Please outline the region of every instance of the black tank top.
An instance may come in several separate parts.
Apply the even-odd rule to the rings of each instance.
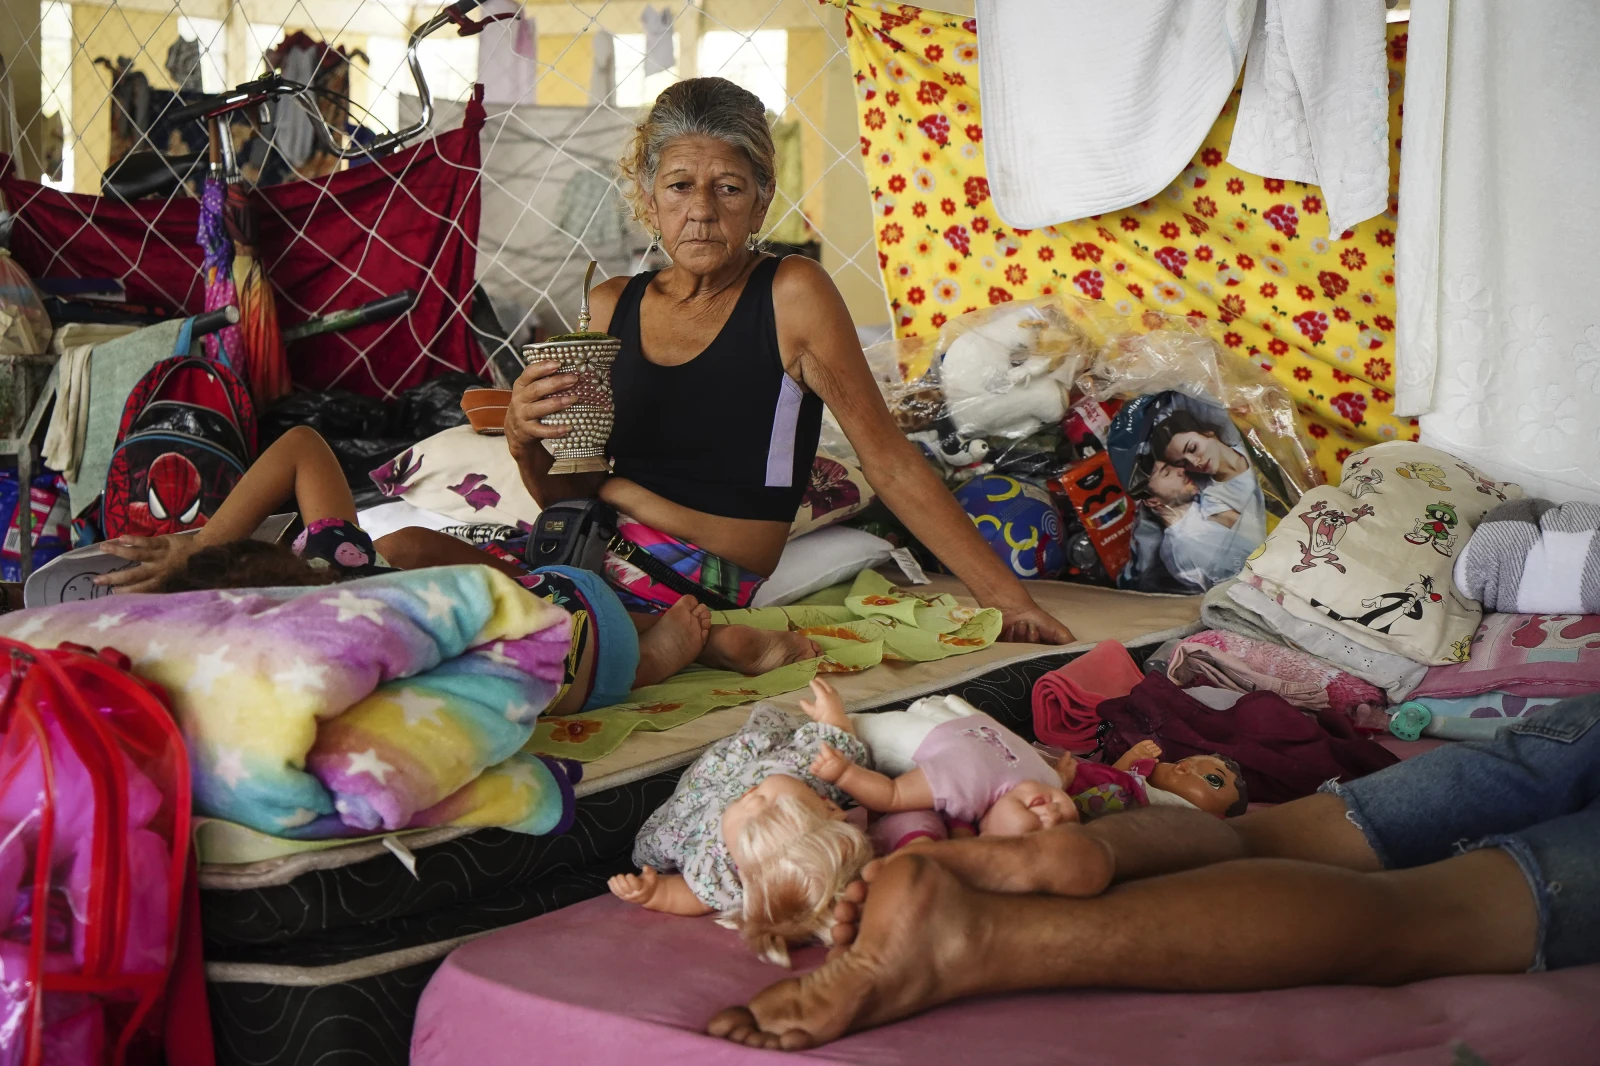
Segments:
[[[809,481],[820,432],[823,403],[786,374],[780,357],[772,301],[772,281],[780,260],[770,257],[753,269],[724,328],[700,354],[686,363],[669,367],[650,363],[641,352],[639,308],[655,272],[634,275],[624,290],[612,315],[609,332],[622,342],[612,370],[615,418],[608,448],[614,472],[679,505],[718,516],[792,523]]]

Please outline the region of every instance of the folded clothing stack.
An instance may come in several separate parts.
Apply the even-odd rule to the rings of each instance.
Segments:
[[[1388,717],[1381,711],[1389,702],[1383,689],[1300,650],[1223,630],[1208,630],[1172,641],[1155,652],[1146,663],[1146,671],[1160,671],[1181,688],[1211,687],[1242,693],[1257,691],[1275,692],[1291,705],[1306,710],[1329,710],[1348,717],[1360,728],[1378,732],[1387,728]]]
[[[1562,699],[1600,691],[1600,614],[1487,614],[1472,642],[1469,661],[1431,668],[1407,704],[1426,710],[1429,721],[1422,732],[1448,739],[1476,739],[1490,736],[1510,720]]]

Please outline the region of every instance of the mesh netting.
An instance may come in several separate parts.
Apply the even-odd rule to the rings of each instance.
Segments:
[[[8,65],[0,147],[14,162],[4,189],[15,256],[54,296],[121,300],[123,310],[194,314],[206,308],[203,251],[196,242],[202,185],[225,140],[258,231],[256,253],[273,287],[296,385],[390,395],[446,369],[486,372],[499,337],[514,345],[574,327],[584,266],[593,258],[605,277],[644,268],[649,239],[623,206],[615,164],[642,106],[677,78],[717,74],[744,85],[768,103],[779,149],[779,196],[768,218],[767,240],[818,257],[838,283],[857,322],[870,330],[888,322],[857,131],[855,92],[841,11],[811,0],[531,1],[494,0],[470,12],[469,25],[448,21],[415,45],[422,86],[407,61],[409,39],[444,9],[374,0],[123,0],[117,4],[45,2],[36,23],[16,4],[0,17],[0,51]],[[229,112],[213,140],[196,103],[273,73],[311,89]],[[408,313],[300,339],[291,331],[316,316],[350,309],[403,291],[416,293]],[[416,134],[394,146],[395,132]]]

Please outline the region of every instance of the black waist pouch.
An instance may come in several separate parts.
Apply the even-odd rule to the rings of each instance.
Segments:
[[[568,566],[603,574],[605,554],[617,532],[617,513],[611,506],[597,499],[574,499],[555,503],[541,511],[525,551],[525,563],[534,568],[557,565]]]
[[[576,499],[555,503],[543,510],[527,543],[523,560],[531,568],[560,565],[578,568],[604,576],[604,562],[608,551],[644,572],[654,581],[682,595],[691,595],[715,610],[736,610],[738,604],[680,574],[642,548],[618,534],[616,509],[597,499]]]

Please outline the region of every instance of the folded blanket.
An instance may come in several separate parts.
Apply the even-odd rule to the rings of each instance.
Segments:
[[[1200,614],[1200,622],[1206,629],[1232,632],[1261,642],[1289,646],[1287,638],[1276,629],[1267,624],[1260,615],[1236,602],[1232,596],[1232,590],[1241,583],[1237,577],[1214,586],[1204,594]]]
[[[1223,631],[1205,631],[1181,640],[1166,670],[1167,676],[1181,687],[1203,684],[1245,691],[1275,691],[1293,705],[1307,709],[1327,709],[1354,717],[1361,707],[1381,708],[1389,702],[1383,690],[1307,653]]]
[[[1359,737],[1346,717],[1322,710],[1309,715],[1270,692],[1247,693],[1229,710],[1216,711],[1196,701],[1162,675],[1149,675],[1127,696],[1102,702],[1098,713],[1110,726],[1103,757],[1113,762],[1141,739],[1154,739],[1162,746],[1164,760],[1175,761],[1196,754],[1220,754],[1239,762],[1252,802],[1283,802],[1311,794],[1326,780],[1349,781],[1398,762],[1397,757],[1374,741]]]
[[[1546,500],[1518,499],[1503,503],[1488,512],[1455,561],[1454,582],[1465,595],[1480,601],[1485,610],[1513,614],[1600,614],[1600,509],[1589,503],[1556,504]]]
[[[525,751],[592,762],[615,750],[636,728],[661,731],[691,720],[714,709],[742,704],[804,688],[818,673],[862,671],[885,661],[927,662],[988,647],[998,638],[1002,623],[1000,611],[962,606],[949,594],[927,599],[894,587],[882,575],[866,569],[849,585],[822,591],[805,604],[713,613],[714,622],[804,633],[822,648],[824,656],[779,668],[757,677],[693,667],[658,685],[632,691],[630,702],[592,712],[540,721]]]
[[[1464,663],[1431,668],[1412,698],[1455,698],[1497,692],[1537,698],[1561,698],[1600,692],[1600,615],[1526,615],[1493,613],[1486,615],[1472,642],[1470,659]]]
[[[1427,675],[1427,667],[1406,657],[1376,650],[1314,621],[1298,617],[1283,604],[1252,584],[1241,581],[1230,588],[1229,595],[1234,604],[1280,635],[1288,644],[1384,690],[1392,702],[1403,701]]]
[[[1242,659],[1225,651],[1201,642],[1183,642],[1175,649],[1166,672],[1169,679],[1181,687],[1196,685],[1233,690],[1242,693],[1256,691],[1274,692],[1295,706],[1310,709],[1327,709],[1327,696],[1323,688],[1313,682],[1285,680],[1254,669]]]
[[[1095,710],[1105,699],[1127,695],[1144,677],[1123,645],[1108,640],[1056,670],[1046,673],[1034,684],[1032,705],[1035,733],[1041,741],[1080,753],[1093,750],[1097,744],[1097,731],[1101,721]]]
[[[336,586],[129,596],[77,602],[0,616],[0,634],[41,646],[70,642],[113,646],[133,659],[135,673],[162,686],[188,743],[197,813],[225,818],[274,835],[319,838],[420,824],[479,824],[491,799],[504,826],[559,825],[572,780],[561,765],[518,760],[497,778],[457,798],[485,770],[515,757],[561,683],[571,618],[486,566],[461,566],[388,574]]]
[[[1294,616],[1323,625],[1366,647],[1431,665],[1463,661],[1482,612],[1480,605],[1457,590],[1450,574],[1463,543],[1487,512],[1506,500],[1524,495],[1518,487],[1494,482],[1472,467],[1441,451],[1408,441],[1389,441],[1348,456],[1343,466],[1341,485],[1308,491],[1248,563],[1242,578],[1262,588]]]

